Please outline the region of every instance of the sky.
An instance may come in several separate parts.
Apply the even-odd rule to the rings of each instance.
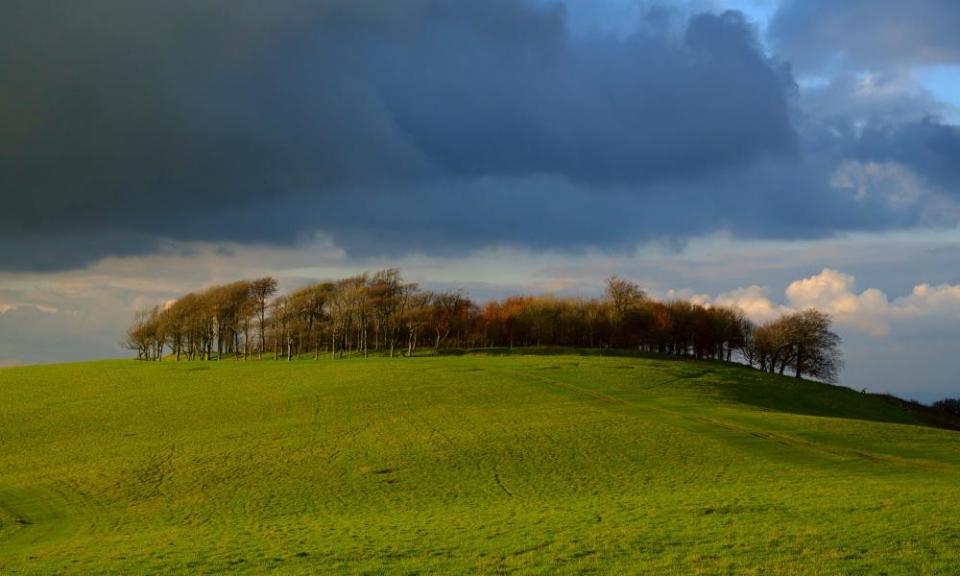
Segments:
[[[960,393],[960,261],[960,19],[960,4],[950,0],[698,0],[667,2],[628,0],[490,0],[486,2],[335,0],[149,2],[102,0],[15,2],[0,26],[0,366],[124,356],[119,343],[134,311],[215,283],[271,273],[285,288],[391,265],[428,287],[465,287],[478,301],[524,291],[595,296],[611,273],[634,279],[655,296],[740,305],[757,321],[811,305],[831,313],[845,344],[841,384],[928,401]]]

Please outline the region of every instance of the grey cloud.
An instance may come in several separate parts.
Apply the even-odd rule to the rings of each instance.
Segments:
[[[669,181],[644,187],[641,193],[629,186],[599,189],[559,176],[508,177],[443,180],[427,187],[379,197],[376,210],[371,210],[367,202],[358,198],[342,201],[335,212],[319,216],[322,226],[339,245],[349,246],[354,255],[367,256],[390,251],[395,256],[412,251],[452,256],[482,245],[520,246],[540,250],[561,248],[572,251],[593,246],[628,252],[639,242],[662,240],[682,246],[683,238],[724,230],[740,238],[766,238],[799,239],[828,236],[845,231],[864,231],[909,227],[917,222],[921,206],[892,209],[882,198],[857,199],[853,193],[834,188],[831,177],[845,156],[855,154],[856,140],[843,138],[821,153],[811,153],[812,143],[802,143],[802,157],[770,158],[741,168],[719,171],[683,182]],[[422,209],[408,210],[408,202]]]
[[[895,161],[908,166],[919,173],[948,193],[960,196],[960,130],[957,126],[945,124],[934,118],[927,118],[922,121],[892,126],[871,124],[864,129],[858,143],[857,152],[861,158],[884,161]]]
[[[821,84],[807,87],[801,92],[799,100],[804,116],[815,121],[823,121],[853,125],[859,123],[879,123],[894,125],[914,123],[928,116],[944,115],[950,113],[950,106],[937,101],[934,96],[916,82],[914,76],[907,71],[888,71],[864,76],[852,71],[843,71],[832,76],[830,80]]]
[[[0,213],[0,269],[76,267],[106,254],[152,252],[157,238],[289,242],[326,227],[352,250],[371,242],[363,230],[381,228],[389,246],[475,246],[498,242],[612,245],[666,232],[662,217],[641,207],[649,190],[674,183],[682,186],[761,161],[797,153],[789,109],[793,86],[788,70],[762,54],[753,31],[737,12],[693,16],[681,33],[657,10],[627,38],[571,34],[560,4],[534,5],[515,0],[469,3],[417,0],[399,4],[366,1],[149,3],[105,0],[69,5],[41,0],[16,4],[0,25],[0,63],[6,80],[0,88],[0,189],[6,209]],[[624,221],[616,228],[599,224],[612,208],[623,214],[645,213],[648,230]],[[534,183],[530,190],[511,187],[512,196],[487,185],[499,181]],[[445,187],[452,181],[475,196],[458,200]],[[523,208],[516,217],[479,218],[511,210],[514,200]],[[676,209],[675,203],[654,201],[651,210]],[[550,178],[565,184],[550,192],[541,188]],[[691,230],[709,219],[691,215]],[[450,232],[451,242],[429,230]]]
[[[815,70],[836,63],[837,56],[848,64],[862,68],[880,68],[910,64],[960,64],[960,37],[957,33],[957,26],[960,21],[960,4],[952,0],[783,0],[770,25],[769,35],[776,50],[800,69]]]
[[[752,31],[737,12],[718,16],[702,14],[691,19],[683,38],[676,41],[663,30],[644,29],[624,39],[601,37],[576,40],[564,35],[561,19],[545,30],[535,28],[517,48],[508,43],[491,50],[491,38],[455,28],[405,44],[402,56],[395,55],[382,93],[400,128],[446,171],[460,175],[521,175],[551,173],[594,184],[621,183],[639,185],[665,179],[683,179],[752,160],[765,154],[791,152],[794,137],[788,113],[788,97],[792,81],[788,73],[759,54]]]
[[[0,213],[0,269],[54,269],[75,267],[104,256],[154,252],[163,239],[293,243],[319,230],[354,255],[425,253],[452,255],[490,244],[573,250],[594,246],[621,250],[651,239],[683,244],[684,237],[726,229],[741,237],[807,238],[845,231],[910,226],[918,221],[918,210],[855,199],[830,187],[830,175],[845,158],[895,160],[944,183],[956,178],[956,128],[930,121],[917,126],[897,120],[859,133],[850,110],[813,122],[794,114],[794,86],[788,67],[764,55],[753,30],[736,11],[683,18],[663,9],[651,10],[628,36],[570,33],[561,4],[532,5],[515,0],[460,4],[422,0],[398,4],[359,2],[226,4],[210,1],[179,8],[100,0],[83,9],[40,2],[23,5],[5,24],[3,63],[16,81],[0,87],[0,116],[11,129],[0,135],[0,187],[7,209]]]

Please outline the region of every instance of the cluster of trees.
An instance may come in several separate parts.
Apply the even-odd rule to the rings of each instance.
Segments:
[[[270,297],[276,292],[277,282],[270,277],[252,281],[243,281],[210,288],[202,292],[188,294],[177,300],[136,314],[134,323],[128,331],[127,346],[138,351],[138,359],[162,359],[164,349],[167,345],[178,361],[186,354],[191,359],[197,358],[210,360],[216,350],[216,358],[229,354],[247,356],[251,353],[252,332],[258,332],[258,357],[262,357],[268,323],[267,311]]]
[[[752,367],[755,363],[761,370],[782,374],[789,368],[798,378],[804,374],[829,382],[835,381],[843,363],[839,346],[841,338],[831,330],[831,319],[829,315],[815,309],[808,309],[798,312],[786,314],[776,320],[751,328],[746,335],[747,344],[743,349],[744,358]]]
[[[421,347],[469,348],[555,346],[628,349],[693,357],[744,361],[763,370],[834,380],[840,367],[839,337],[830,330],[830,317],[813,309],[786,315],[772,322],[756,326],[738,308],[707,306],[683,300],[660,302],[648,297],[637,283],[614,277],[607,280],[607,290],[603,298],[567,298],[548,295],[516,296],[479,305],[459,290],[428,291],[404,281],[396,268],[312,285],[277,297],[277,281],[267,278],[215,286],[137,314],[125,341],[144,360],[160,360],[166,353],[179,359],[262,358],[264,354],[288,360],[305,357],[381,354],[411,356]]]
[[[935,402],[934,401],[933,407],[943,412],[956,417],[960,417],[960,398],[946,398]]]

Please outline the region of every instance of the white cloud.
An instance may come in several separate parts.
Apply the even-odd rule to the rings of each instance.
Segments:
[[[920,318],[939,318],[951,321],[960,320],[960,285],[943,284],[934,286],[924,283],[916,285],[910,294],[892,300],[881,290],[872,287],[857,293],[854,276],[825,267],[819,274],[791,282],[785,289],[785,303],[778,303],[769,298],[765,287],[755,285],[737,289],[705,300],[712,304],[739,307],[754,321],[761,322],[772,320],[784,313],[809,308],[814,308],[831,314],[838,326],[849,328],[873,336],[883,336],[889,334],[892,322]]]
[[[850,326],[863,332],[873,335],[885,335],[890,330],[887,323],[890,311],[890,305],[887,297],[882,291],[871,288],[858,294],[854,291],[855,277],[825,267],[819,274],[790,283],[786,290],[786,297],[790,307],[794,309],[816,308],[832,315],[838,324]]]
[[[949,319],[960,320],[960,285],[943,284],[934,286],[925,283],[915,286],[910,295],[896,300],[894,304],[899,312],[905,316],[937,315]]]
[[[756,285],[752,285],[718,295],[713,301],[714,304],[739,308],[751,319],[758,322],[765,322],[777,318],[789,309],[782,305],[775,303],[767,297],[767,288]]]
[[[706,305],[711,303],[713,299],[708,294],[696,293],[692,289],[686,288],[684,289],[671,289],[664,291],[653,290],[649,294],[655,299],[663,301],[687,300],[696,304]]]

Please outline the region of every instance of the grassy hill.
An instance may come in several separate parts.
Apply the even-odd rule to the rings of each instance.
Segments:
[[[924,426],[916,414],[874,396],[717,363],[570,355],[548,356],[481,356],[281,362],[144,363],[117,361],[0,370],[0,573],[347,573],[441,573],[910,574],[958,574],[960,560],[960,433]]]

